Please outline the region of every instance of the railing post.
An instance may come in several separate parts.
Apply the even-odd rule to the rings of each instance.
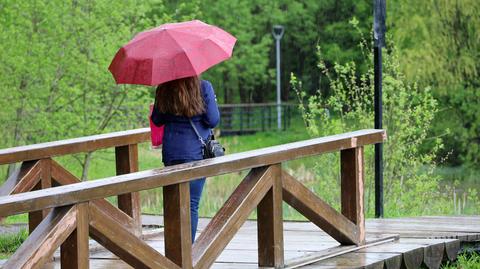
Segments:
[[[190,195],[189,182],[176,184],[163,187],[164,225],[165,249],[165,256],[182,268],[192,268],[192,244],[191,231],[190,208]]]
[[[272,122],[272,117],[271,112],[272,114],[271,110],[271,106],[269,104],[268,109],[268,128],[270,131]]]
[[[138,171],[138,148],[137,144],[130,144],[132,145],[119,146],[115,148],[116,166],[116,174],[119,175],[136,172]],[[136,228],[134,233],[139,236],[141,235],[141,213],[140,196],[139,192],[134,192],[132,193],[118,195],[118,206],[120,210],[121,210],[134,219]]]
[[[358,234],[358,243],[363,244],[365,240],[365,229],[364,206],[364,164],[363,147],[358,147],[354,148],[348,149],[341,151],[341,210],[342,214],[355,224],[357,225],[359,233]]]
[[[62,244],[60,249],[61,253],[60,257],[61,259],[61,268],[74,269],[89,269],[89,226],[88,203],[82,203],[77,205],[77,212],[76,217],[77,227],[70,235]]]
[[[281,164],[275,164],[271,166],[272,168],[272,188],[267,193],[258,205],[257,210],[258,246],[258,267],[271,267],[280,268],[284,266],[283,224],[282,203],[282,179]]]
[[[240,111],[239,115],[240,123],[240,135],[243,131],[243,107],[239,106],[241,107],[238,107]]]
[[[41,159],[41,172],[40,180],[31,191],[49,188],[52,186],[51,169],[51,159]],[[40,211],[29,212],[29,233],[31,234],[34,229],[38,226],[43,219],[49,212],[49,210],[42,210]]]
[[[262,106],[261,109],[261,124],[262,132],[266,131],[265,130],[265,119],[266,121],[265,112],[265,106]]]

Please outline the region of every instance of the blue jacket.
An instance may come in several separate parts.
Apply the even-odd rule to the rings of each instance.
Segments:
[[[165,125],[162,150],[162,162],[167,165],[172,162],[184,160],[185,161],[199,160],[203,159],[202,152],[202,145],[189,122],[189,118],[182,116],[178,116],[167,113],[161,113],[154,107],[151,118],[154,124],[158,126]],[[191,118],[198,131],[205,141],[211,133],[211,128],[213,128],[218,124],[220,117],[215,94],[212,86],[210,82],[203,80],[201,82],[201,92],[204,100],[205,110],[204,114],[197,115]]]

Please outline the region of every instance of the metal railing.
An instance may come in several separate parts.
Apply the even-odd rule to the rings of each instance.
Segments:
[[[273,103],[258,103],[254,104],[227,104],[219,105],[220,114],[221,114],[219,127],[221,131],[222,135],[233,135],[250,134],[261,131],[277,130],[277,104]],[[292,117],[297,113],[296,104],[287,104],[285,103],[281,105],[282,117],[282,131],[290,128]]]

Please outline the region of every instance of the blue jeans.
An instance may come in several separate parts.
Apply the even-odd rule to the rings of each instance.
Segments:
[[[198,224],[198,211],[201,197],[206,178],[200,178],[189,182],[190,190],[190,207],[191,223],[191,227],[192,243],[194,242],[197,228]],[[169,166],[189,162],[194,160],[177,160],[165,164],[165,166]]]

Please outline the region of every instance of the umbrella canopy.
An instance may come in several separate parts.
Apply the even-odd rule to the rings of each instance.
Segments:
[[[199,75],[210,67],[231,57],[236,38],[218,27],[197,20],[185,22],[165,24],[147,31],[142,32],[138,34],[118,51],[109,67],[110,71],[113,75],[117,84],[157,85],[169,81],[181,78]]]

